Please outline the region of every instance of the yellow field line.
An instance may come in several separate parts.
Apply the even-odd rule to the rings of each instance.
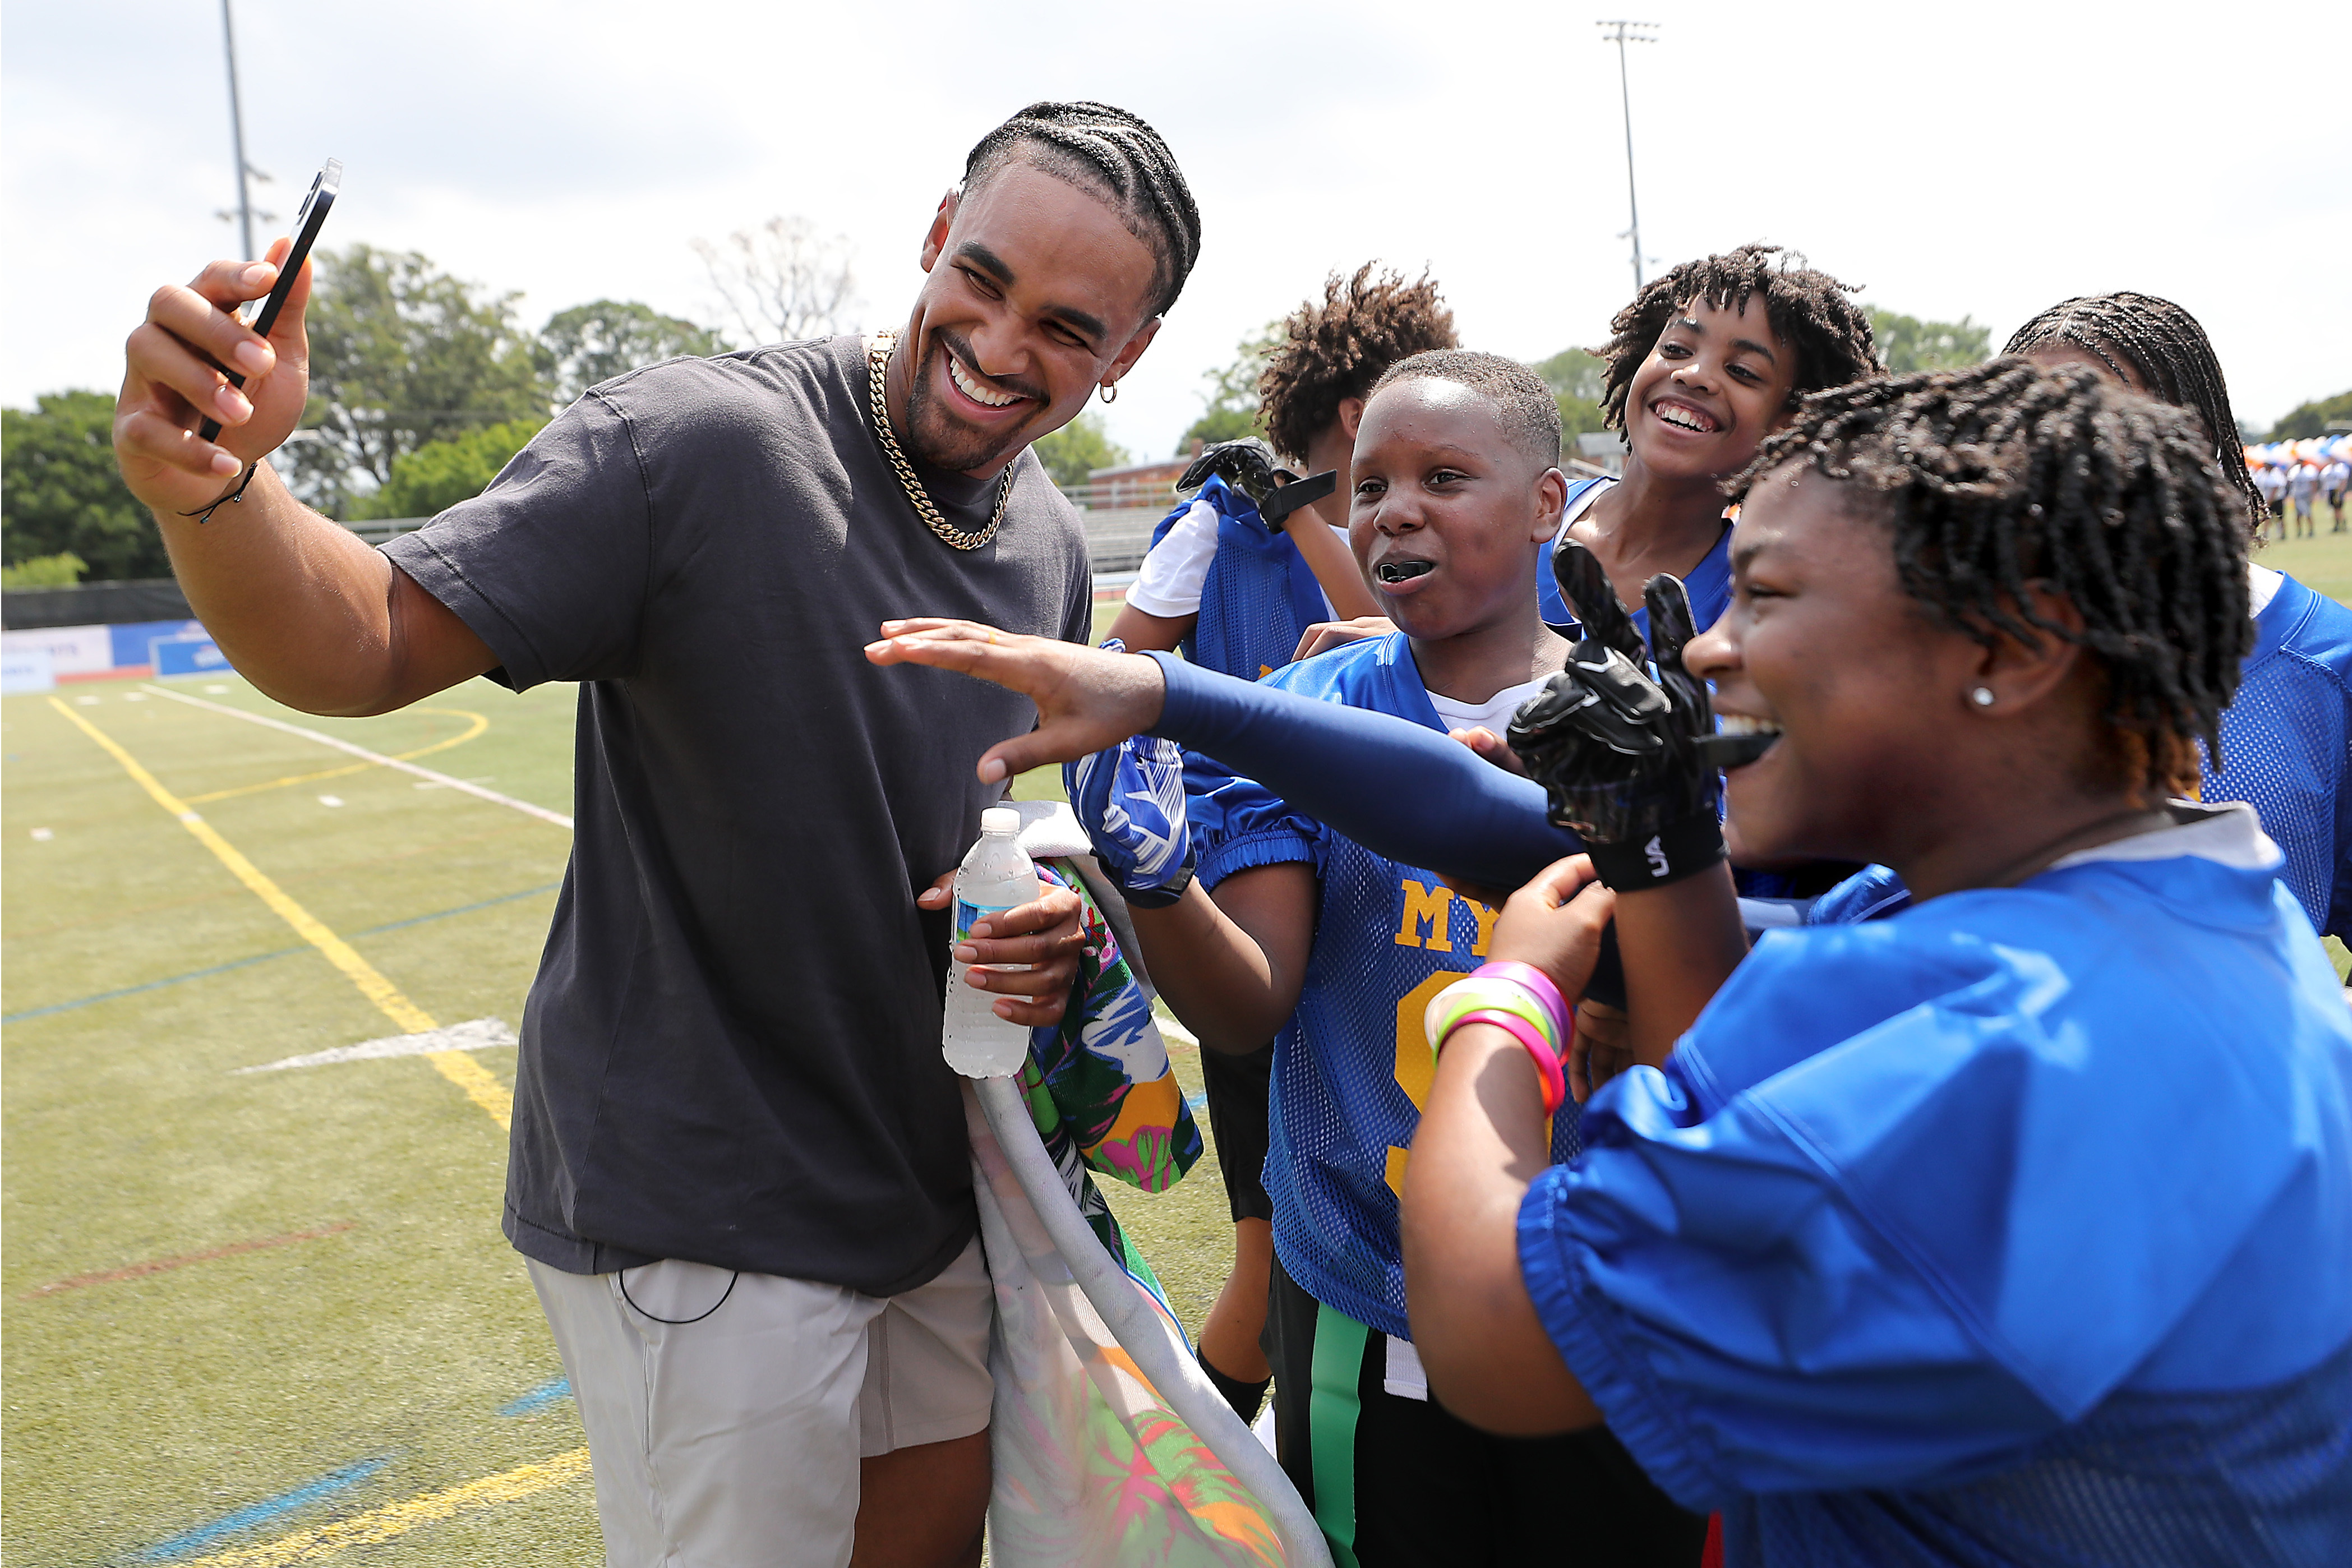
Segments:
[[[433,1031],[438,1026],[346,942],[268,878],[189,805],[169,791],[123,747],[54,696],[50,705],[103,748],[157,804],[171,814],[251,891],[313,946],[404,1033]],[[466,1093],[503,1128],[511,1125],[511,1093],[470,1056],[461,1050],[429,1052],[425,1058]]]
[[[337,1522],[184,1563],[181,1568],[278,1568],[317,1561],[350,1548],[389,1542],[421,1526],[488,1507],[522,1499],[576,1479],[589,1470],[589,1450],[583,1447],[542,1461],[380,1508]]]
[[[184,796],[189,805],[207,804],[218,800],[267,792],[273,789],[361,773],[380,764],[369,761],[337,768],[283,777],[265,783]],[[470,727],[463,733],[415,750],[394,754],[392,761],[409,761],[454,747],[475,739],[489,726],[487,716],[467,710],[417,707],[411,711],[449,714],[471,720]]]

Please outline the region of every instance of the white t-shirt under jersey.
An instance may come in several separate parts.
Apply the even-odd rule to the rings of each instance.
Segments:
[[[1510,719],[1518,707],[1541,689],[1549,677],[1531,679],[1499,691],[1484,703],[1468,703],[1429,692],[1430,702],[1450,731],[1484,727],[1499,736],[1506,734]]]
[[[1218,514],[1206,501],[1196,500],[1149,552],[1125,601],[1150,615],[1171,618],[1198,614],[1206,574],[1217,546]],[[1327,596],[1323,599],[1326,617],[1337,618]],[[1333,528],[1344,546],[1347,542],[1346,529]]]

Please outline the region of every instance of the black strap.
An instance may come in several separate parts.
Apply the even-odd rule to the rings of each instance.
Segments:
[[[1664,886],[1703,871],[1724,858],[1726,852],[1719,822],[1711,814],[1668,824],[1646,837],[1607,844],[1589,843],[1587,847],[1600,880],[1622,893]]]
[[[259,463],[257,459],[247,467],[241,480],[233,489],[205,508],[180,513],[183,517],[193,517],[201,524],[207,522],[212,513],[223,505],[239,501],[258,470]]]

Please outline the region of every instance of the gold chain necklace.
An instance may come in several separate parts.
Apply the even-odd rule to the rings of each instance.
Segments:
[[[1013,481],[1013,464],[1006,466],[992,518],[985,528],[976,531],[961,529],[950,521],[932,500],[898,442],[887,412],[885,391],[887,365],[897,341],[897,333],[877,333],[867,342],[871,408],[881,444],[905,491],[918,513],[937,537],[956,549],[971,552],[989,544],[1003,521]]]

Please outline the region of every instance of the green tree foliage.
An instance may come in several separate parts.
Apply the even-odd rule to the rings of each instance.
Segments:
[[[0,409],[0,552],[10,564],[69,553],[87,563],[89,576],[101,581],[169,576],[169,562],[160,535],[145,507],[135,500],[120,478],[110,442],[115,397],[96,391],[68,391],[40,395],[34,410]]]
[[[568,405],[588,388],[635,369],[680,355],[706,356],[725,352],[729,345],[718,331],[678,318],[665,316],[641,302],[601,300],[557,313],[540,332],[532,361],[557,405]]]
[[[1960,368],[1980,363],[1990,355],[1990,329],[1964,315],[1958,322],[1927,321],[1867,304],[1864,309],[1871,322],[1878,350],[1889,372],[1894,374]]]
[[[1110,439],[1098,410],[1089,408],[1066,426],[1035,442],[1034,449],[1055,484],[1068,489],[1087,485],[1091,469],[1122,466],[1129,461],[1129,453]]]
[[[2330,423],[2352,422],[2352,390],[2325,399],[2307,402],[2295,407],[2281,419],[2265,438],[2272,441],[2311,438],[2327,434]]]
[[[13,589],[75,585],[88,570],[87,564],[76,554],[67,552],[52,555],[31,557],[20,563],[0,565],[0,588]]]
[[[375,491],[354,499],[349,505],[352,520],[428,517],[478,494],[549,420],[542,413],[426,443],[393,459],[391,479]]]
[[[1578,436],[1600,433],[1607,428],[1601,405],[1605,381],[1605,362],[1580,348],[1568,348],[1529,367],[1553,390],[1561,418],[1564,455],[1576,457]]]
[[[510,419],[544,415],[552,402],[534,361],[530,335],[514,321],[514,293],[491,294],[437,270],[425,257],[355,245],[339,253],[320,253],[318,280],[309,312],[311,401],[304,422],[315,434],[282,451],[283,468],[299,495],[339,517],[357,495],[391,483],[394,459],[432,441]]]
[[[1210,388],[1203,413],[1180,436],[1176,456],[1188,453],[1195,441],[1210,444],[1259,434],[1257,383],[1267,359],[1284,342],[1283,324],[1277,320],[1243,339],[1229,364],[1202,374]]]

